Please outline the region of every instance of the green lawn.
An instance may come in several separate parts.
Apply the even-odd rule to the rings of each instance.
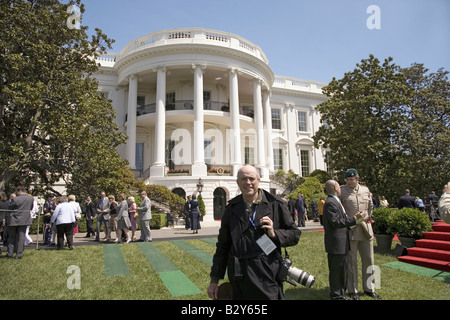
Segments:
[[[193,300],[201,300],[208,299],[206,291],[209,284],[210,258],[215,250],[214,241],[196,240],[152,242],[147,248],[135,243],[118,245],[119,250],[113,251],[119,255],[118,260],[109,260],[112,254],[101,245],[75,247],[74,251],[40,250],[26,250],[22,260],[0,258],[1,282],[0,298],[8,300],[34,299],[83,300],[99,299],[104,300],[118,299],[123,300],[170,300],[174,299]],[[445,282],[384,266],[383,264],[397,260],[393,254],[381,254],[376,252],[375,263],[380,269],[380,288],[376,291],[386,300],[426,300],[450,298],[450,284]],[[308,272],[317,278],[313,288],[308,289],[299,285],[295,287],[285,283],[286,299],[317,300],[327,300],[329,295],[327,261],[323,243],[323,232],[309,231],[302,234],[299,244],[288,251],[294,266]],[[73,273],[71,267],[79,271],[80,289],[72,288],[77,279],[77,273]],[[107,252],[107,260],[111,262],[105,263],[105,252]],[[118,246],[112,243],[104,246]],[[366,296],[361,299],[371,299]]]

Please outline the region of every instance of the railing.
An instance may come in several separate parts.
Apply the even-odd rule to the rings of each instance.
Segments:
[[[236,35],[228,33],[200,28],[191,28],[187,29],[182,29],[166,30],[157,32],[141,37],[130,42],[124,47],[120,53],[108,53],[100,55],[97,60],[104,65],[114,64],[131,53],[147,48],[179,43],[206,44],[222,46],[246,52],[252,55],[268,64],[268,60],[260,47]]]
[[[170,111],[193,110],[194,100],[179,100],[174,103],[166,103],[166,111]],[[228,102],[211,101],[204,103],[203,108],[205,110],[229,112],[229,106]],[[156,103],[153,103],[142,106],[137,106],[136,112],[137,116],[155,113],[156,111]],[[254,113],[253,106],[239,106],[239,114],[253,118],[254,118]]]
[[[274,80],[273,88],[282,88],[301,91],[306,91],[316,93],[322,93],[322,88],[328,84],[315,81],[304,80],[286,77],[277,76]]]

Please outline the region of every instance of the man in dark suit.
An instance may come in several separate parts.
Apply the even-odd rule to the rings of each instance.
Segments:
[[[361,212],[352,217],[348,217],[339,199],[341,192],[340,186],[338,182],[334,180],[328,180],[325,185],[325,189],[328,194],[328,197],[325,202],[323,210],[323,224],[325,233],[324,237],[325,249],[328,255],[329,278],[330,292],[330,296],[332,300],[347,300],[345,293],[347,285],[347,274],[346,265],[347,255],[350,249],[349,227],[360,223],[364,220],[365,214]]]
[[[398,204],[398,209],[407,208],[415,208],[415,199],[410,194],[410,190],[408,189],[406,189],[404,195],[400,197]]]
[[[97,225],[96,236],[95,241],[99,241],[99,238],[101,230],[101,226],[103,223],[104,227],[104,230],[105,236],[104,240],[107,241],[108,229],[108,221],[110,217],[110,203],[108,197],[106,197],[106,193],[102,190],[100,194],[101,195],[100,199],[97,202],[96,208],[97,212]]]
[[[306,202],[302,194],[299,193],[296,201],[295,208],[297,210],[298,220],[298,227],[305,227],[305,214],[307,207]]]
[[[8,241],[7,258],[12,258],[13,254],[16,248],[16,259],[21,259],[23,254],[26,230],[28,225],[31,225],[31,210],[33,209],[34,199],[32,196],[27,195],[24,187],[20,186],[16,190],[16,197],[13,198],[9,206],[9,210],[13,210],[10,215],[8,227]]]
[[[87,202],[85,214],[86,219],[87,233],[85,237],[88,238],[96,234],[93,228],[93,221],[96,215],[96,206],[94,202],[92,201],[91,196],[87,196]]]

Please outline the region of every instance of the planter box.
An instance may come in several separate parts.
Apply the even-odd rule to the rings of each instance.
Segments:
[[[416,245],[416,240],[417,239],[408,237],[404,237],[398,236],[399,240],[402,245],[407,248],[415,247]]]
[[[393,238],[393,235],[385,234],[376,234],[374,235],[377,243],[378,248],[383,251],[387,251],[391,250]]]

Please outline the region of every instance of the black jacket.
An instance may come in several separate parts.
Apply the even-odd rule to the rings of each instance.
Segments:
[[[333,196],[329,195],[325,202],[323,210],[323,224],[325,233],[324,238],[326,252],[332,254],[347,254],[350,249],[349,231],[348,227],[356,224],[356,220],[355,217],[348,217],[342,206]]]
[[[294,246],[298,243],[301,232],[296,226],[284,201],[261,189],[262,193],[261,202],[257,205],[254,221],[255,226],[251,223],[242,195],[232,198],[226,208],[222,220],[210,275],[212,280],[223,279],[228,267],[228,276],[233,287],[233,298],[242,299],[278,299],[282,293],[281,284],[275,279],[279,268],[279,259],[282,247]],[[274,230],[277,236],[274,242],[278,249],[266,256],[256,243],[257,239],[265,233],[260,227],[259,220],[264,216],[269,216],[274,224]],[[238,293],[234,283],[245,278],[246,286],[253,286]]]

